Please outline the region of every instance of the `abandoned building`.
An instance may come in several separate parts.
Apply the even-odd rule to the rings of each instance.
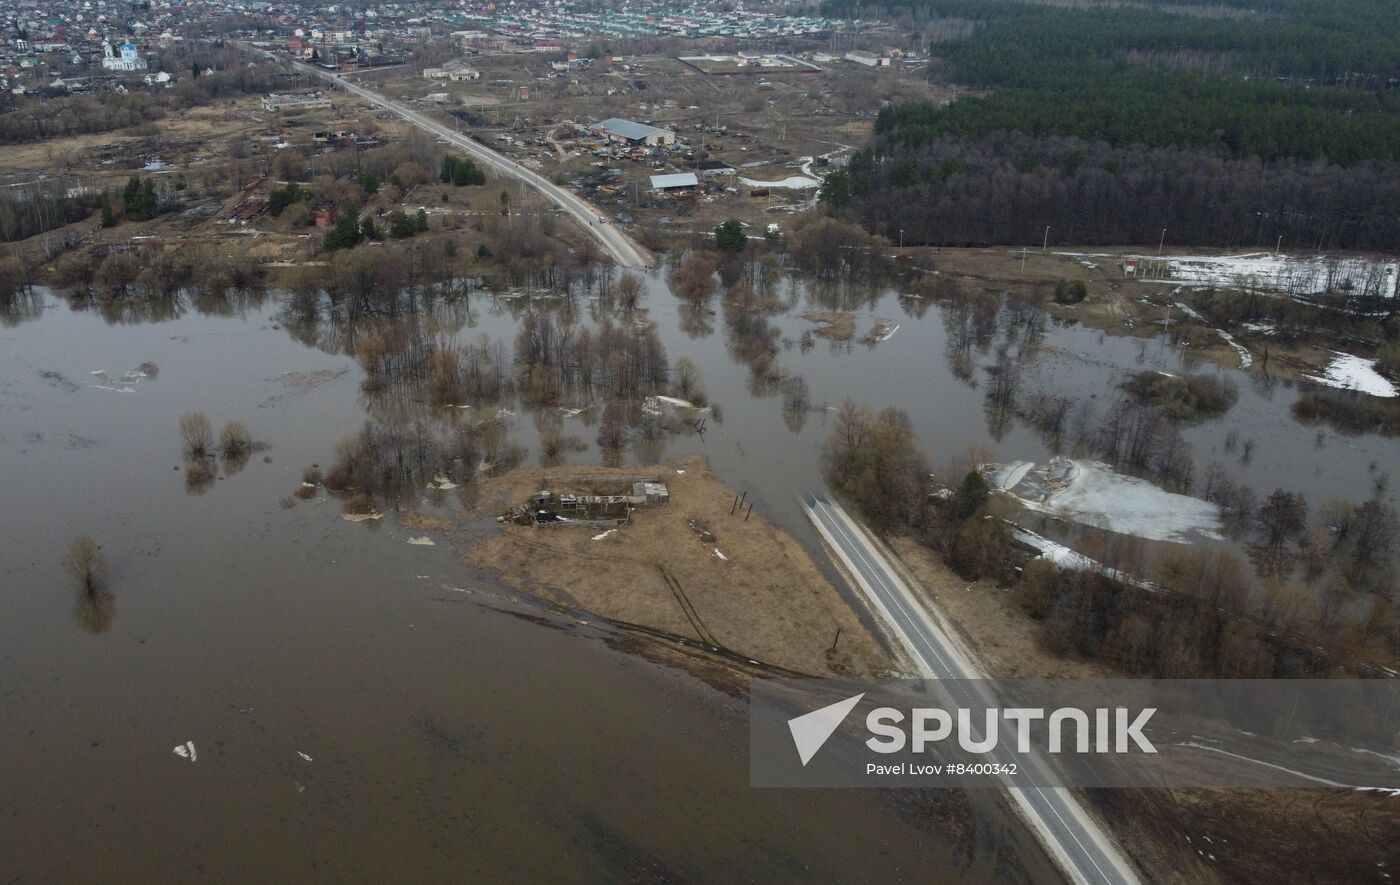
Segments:
[[[618,525],[630,522],[632,511],[641,506],[666,504],[669,500],[669,490],[665,483],[655,479],[633,479],[622,481],[603,478],[593,482],[563,482],[560,487],[577,488],[588,487],[588,491],[562,491],[542,490],[534,494],[527,505],[517,506],[502,519],[523,525],[564,525],[573,523],[592,525]]]

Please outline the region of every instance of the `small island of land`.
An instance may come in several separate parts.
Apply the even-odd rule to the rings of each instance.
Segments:
[[[667,503],[638,505],[627,523],[609,527],[578,520],[526,526],[507,522],[499,532],[471,544],[463,554],[470,565],[496,570],[504,584],[612,619],[715,645],[756,661],[815,675],[866,676],[888,669],[890,659],[850,606],[793,537],[768,521],[758,509],[735,508],[736,493],[715,479],[704,456],[691,456],[659,466],[617,469],[581,466],[516,470],[484,481],[477,512],[495,515],[529,502],[536,493],[569,485],[626,481],[636,477],[661,477],[668,488]]]

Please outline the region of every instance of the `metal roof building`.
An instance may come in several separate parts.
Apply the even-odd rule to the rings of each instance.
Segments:
[[[614,141],[620,141],[634,144],[659,145],[670,145],[675,143],[677,133],[645,124],[618,118],[611,118],[589,125],[588,130]]]
[[[654,175],[650,177],[650,183],[653,190],[661,191],[688,188],[694,188],[699,186],[698,176],[694,173],[677,173],[675,174]]]

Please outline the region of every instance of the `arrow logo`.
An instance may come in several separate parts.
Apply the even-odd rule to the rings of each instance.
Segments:
[[[864,696],[864,692],[849,698],[789,720],[788,725],[802,764],[805,767]]]

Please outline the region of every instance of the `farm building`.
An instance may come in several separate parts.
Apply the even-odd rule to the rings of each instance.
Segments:
[[[587,126],[589,132],[603,137],[610,141],[646,146],[673,145],[676,141],[676,135],[674,131],[662,129],[645,124],[617,118],[611,118]]]
[[[660,192],[673,192],[689,190],[698,188],[699,182],[696,173],[676,173],[650,176],[650,183],[653,190]]]

